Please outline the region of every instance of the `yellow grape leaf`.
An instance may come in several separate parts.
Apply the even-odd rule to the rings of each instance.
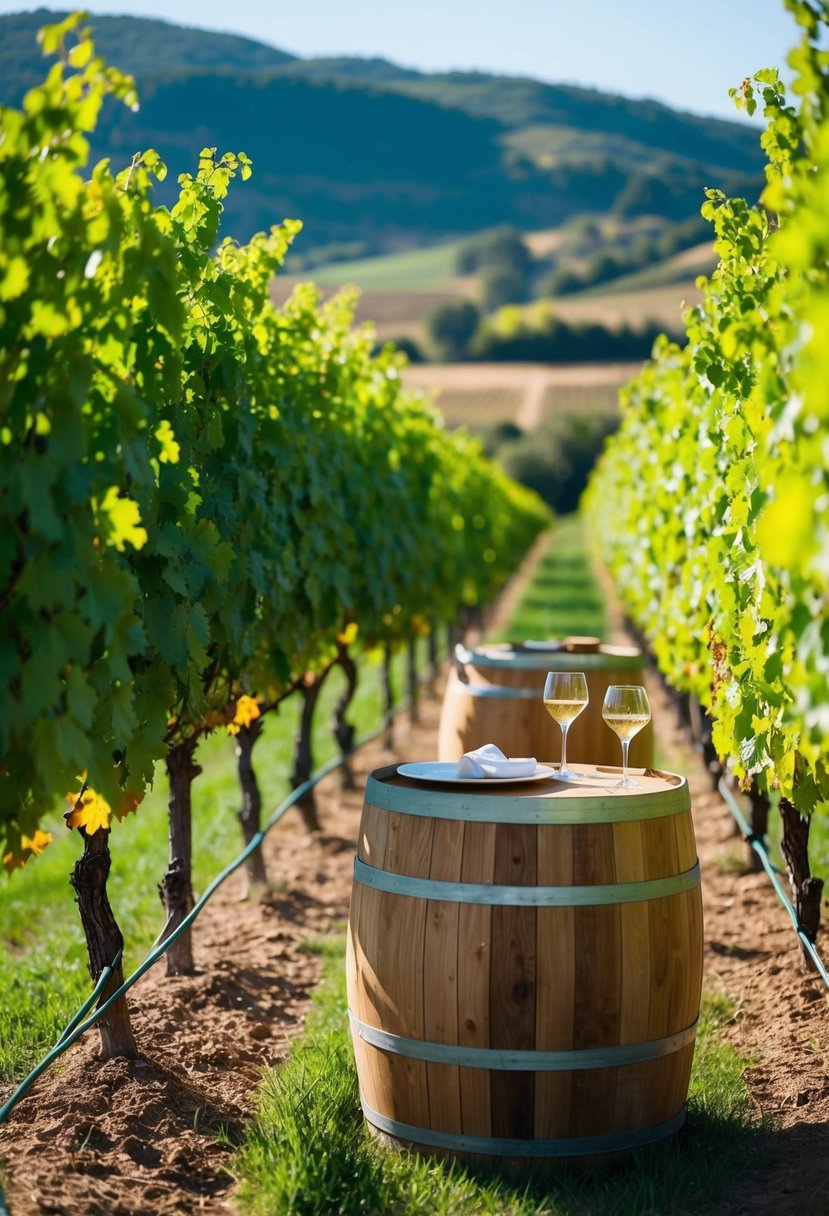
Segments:
[[[47,846],[52,842],[53,838],[51,833],[36,829],[33,838],[23,835],[21,841],[23,848],[27,849],[34,855],[41,855]]]
[[[112,486],[107,491],[100,508],[108,515],[110,532],[109,538],[119,552],[123,552],[127,541],[138,550],[148,541],[148,533],[141,523],[138,505],[132,499],[120,497],[118,487]]]
[[[25,291],[29,281],[29,270],[27,262],[21,256],[14,256],[6,263],[0,275],[0,300],[9,301],[18,297]]]
[[[757,623],[756,619],[750,610],[746,610],[740,617],[737,628],[737,632],[741,642],[744,651],[748,651],[752,648],[757,630]]]
[[[178,463],[180,455],[180,446],[176,440],[170,422],[165,419],[160,423],[155,432],[155,436],[161,447],[160,463]]]
[[[337,636],[337,641],[344,646],[348,646],[354,642],[358,633],[358,624],[355,622],[350,622]]]
[[[3,865],[7,872],[10,873],[16,868],[22,868],[25,864],[25,859],[21,857],[17,857],[14,853],[10,852],[3,857]]]
[[[817,496],[817,490],[805,476],[791,476],[785,482],[777,498],[765,505],[758,519],[756,533],[758,546],[763,560],[771,566],[780,566],[790,569],[798,569],[814,552],[816,545],[814,522],[815,503]]]
[[[123,796],[115,811],[116,816],[119,821],[136,810],[141,801],[141,796],[134,791],[127,791]]]
[[[233,721],[228,724],[228,732],[233,735],[238,734],[241,727],[248,727],[256,719],[260,717],[260,711],[258,699],[247,695],[241,695],[237,701]]]
[[[89,836],[99,829],[108,830],[110,825],[111,809],[108,803],[91,788],[84,791],[79,800],[75,794],[66,795],[72,809],[64,813],[64,818],[69,828],[83,828]]]

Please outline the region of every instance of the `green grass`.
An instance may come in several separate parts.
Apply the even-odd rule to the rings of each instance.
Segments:
[[[55,842],[43,853],[0,885],[0,1082],[21,1077],[44,1055],[91,989],[84,940],[68,878],[80,851],[80,835],[66,830],[58,810],[54,823],[43,825],[53,832]],[[155,788],[135,814],[114,825],[110,841],[112,868],[108,886],[110,900],[125,937],[124,966],[127,974],[141,961],[164,923],[157,887],[167,865],[166,777],[161,770]],[[240,799],[232,739],[219,732],[200,744],[196,758],[204,771],[193,785],[194,888],[198,892],[241,851],[243,842],[236,815]],[[263,819],[289,792],[299,705],[294,697],[276,714],[269,716],[254,754],[263,800]],[[364,663],[350,716],[361,736],[381,723],[380,667]],[[324,688],[315,718],[315,763],[319,766],[338,753],[329,726],[332,707],[344,688],[344,679],[337,668]],[[403,654],[395,659],[395,690],[399,701],[404,695]]]
[[[497,640],[524,641],[576,635],[606,636],[607,626],[603,599],[592,573],[580,516],[574,514],[558,518],[552,532],[548,548],[530,584],[520,599],[510,624]]]
[[[451,243],[372,258],[334,263],[314,269],[312,277],[322,285],[336,285],[354,283],[364,291],[383,292],[394,292],[442,289],[456,277],[455,262],[458,242]]]
[[[654,1216],[705,1209],[735,1176],[760,1160],[765,1148],[762,1126],[749,1117],[744,1071],[748,1063],[718,1039],[717,1029],[734,1014],[724,997],[704,998],[685,1128],[669,1141],[640,1151],[627,1165],[608,1170],[557,1173],[520,1183],[495,1171],[449,1166],[382,1149],[366,1133],[360,1111],[357,1082],[347,1028],[341,940],[324,943],[326,973],[304,1035],[282,1068],[267,1071],[259,1095],[257,1113],[234,1165],[239,1185],[237,1204],[248,1216],[270,1216],[289,1212],[294,1216],[360,1216],[383,1213],[428,1216]]]
[[[521,1182],[494,1169],[446,1165],[384,1149],[367,1133],[361,1114],[356,1073],[348,1034],[341,940],[325,942],[325,978],[314,998],[314,1008],[304,1035],[283,1067],[265,1072],[255,1115],[233,1168],[239,1185],[237,1203],[246,1216],[271,1216],[288,1211],[295,1216],[361,1216],[384,1213],[405,1216],[661,1216],[706,1210],[735,1178],[761,1161],[767,1146],[763,1125],[750,1117],[744,1071],[748,1064],[716,1032],[734,1016],[734,1007],[722,995],[704,994],[685,1126],[673,1139],[637,1152],[627,1164],[607,1170],[571,1171],[562,1168],[544,1177],[536,1174]],[[506,633],[510,638],[554,636],[570,632],[604,634],[605,624],[601,596],[587,561],[579,519],[568,517],[558,521],[547,552]]]

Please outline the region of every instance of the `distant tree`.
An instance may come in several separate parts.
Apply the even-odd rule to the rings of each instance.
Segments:
[[[478,330],[482,315],[476,304],[469,300],[458,299],[439,306],[430,313],[426,321],[428,335],[438,354],[446,360],[463,359],[468,353],[469,347]]]
[[[518,230],[510,226],[502,226],[469,238],[461,244],[456,255],[456,268],[459,274],[474,274],[490,269],[510,270],[526,280],[531,272],[533,264],[532,254]]]
[[[495,424],[481,428],[478,433],[483,443],[485,454],[490,458],[497,457],[499,452],[505,445],[521,438],[524,433],[521,427],[512,420],[503,420]]]
[[[586,412],[582,414],[558,415],[530,434],[526,434],[502,445],[497,454],[499,461],[511,477],[534,489],[560,514],[575,510],[590,473],[606,439],[618,427],[618,418],[600,413]]]
[[[393,344],[397,350],[406,355],[411,363],[423,363],[425,360],[423,352],[417,342],[406,334],[405,335],[392,339]]]
[[[664,216],[672,220],[683,220],[698,212],[703,198],[702,186],[695,183],[686,173],[660,174],[643,172],[632,175],[614,200],[613,213],[622,217],[652,214]],[[701,168],[697,182],[704,182],[704,172]]]
[[[585,288],[586,284],[581,274],[570,266],[565,265],[556,267],[540,285],[540,296],[545,297],[557,297],[575,293]]]
[[[583,274],[584,286],[596,285],[611,281],[628,271],[631,267],[630,261],[625,255],[624,251],[619,249],[610,250],[604,249],[598,251],[589,258]]]
[[[497,265],[490,265],[484,270],[481,280],[481,298],[485,310],[490,312],[509,304],[525,302],[529,296],[527,276],[514,267]]]
[[[656,253],[658,257],[665,258],[706,240],[711,240],[710,225],[702,216],[694,216],[675,224],[668,225],[656,240]]]
[[[572,232],[575,238],[583,244],[590,245],[595,244],[602,240],[602,229],[598,217],[590,214],[583,214],[575,217],[567,223],[567,229]]]

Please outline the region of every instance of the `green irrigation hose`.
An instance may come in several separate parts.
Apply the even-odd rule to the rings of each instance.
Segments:
[[[758,855],[780,900],[790,917],[801,944],[810,957],[824,984],[829,988],[829,974],[814,945],[801,927],[795,910],[780,883],[777,871],[769,857],[765,839],[753,832],[743,814],[726,778],[722,776],[718,784],[719,791],[729,808],[745,840]]]
[[[167,951],[170,947],[192,923],[215,891],[261,844],[267,834],[293,805],[326,776],[344,763],[345,757],[341,756],[333,759],[319,769],[305,782],[294,790],[273,812],[262,829],[257,832],[242,852],[212,880],[190,912],[169,936],[159,945],[153,948],[138,967],[90,1017],[85,1016],[103,989],[113,969],[117,966],[121,956],[120,951],[110,966],[104,969],[92,993],[64,1030],[55,1045],[18,1086],[0,1109],[0,1126],[4,1123],[14,1108],[41,1074],[102,1017],[111,1006],[124,995]],[[386,732],[388,724],[384,722],[382,726],[359,740],[354,750]],[[0,1216],[8,1215],[0,1191]],[[406,710],[408,702],[404,702],[395,712]]]

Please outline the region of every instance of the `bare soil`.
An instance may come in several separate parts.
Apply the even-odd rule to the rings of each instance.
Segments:
[[[552,366],[531,363],[507,364],[411,364],[403,373],[407,386],[435,394],[435,403],[449,426],[465,425],[474,430],[506,420],[513,420],[526,432],[536,428],[552,415],[572,413],[590,415],[600,412],[615,416],[618,412],[618,389],[640,370],[641,362],[589,363]]]
[[[88,1035],[36,1084],[0,1132],[0,1158],[5,1160],[6,1197],[11,1216],[168,1216],[185,1213],[235,1213],[230,1146],[216,1135],[224,1127],[232,1138],[248,1119],[261,1066],[283,1059],[306,1014],[320,964],[302,943],[341,928],[346,918],[362,792],[343,793],[335,773],[318,787],[323,834],[309,838],[294,812],[268,837],[265,854],[276,888],[258,902],[240,903],[241,878],[234,876],[218,893],[195,926],[196,975],[172,980],[151,972],[130,994],[141,1060],[99,1062],[95,1035]],[[796,939],[766,877],[745,868],[745,847],[732,831],[732,820],[695,753],[689,749],[658,686],[650,692],[659,743],[672,768],[689,775],[703,872],[706,924],[706,985],[729,995],[738,1011],[723,1034],[754,1061],[747,1074],[753,1111],[769,1118],[768,1161],[763,1167],[737,1177],[716,1210],[728,1216],[821,1216],[829,1211],[829,1116],[827,992],[816,978],[802,971]],[[398,719],[394,755],[377,741],[358,752],[354,768],[360,785],[370,770],[391,761],[434,758],[439,702],[422,702],[420,724]]]

